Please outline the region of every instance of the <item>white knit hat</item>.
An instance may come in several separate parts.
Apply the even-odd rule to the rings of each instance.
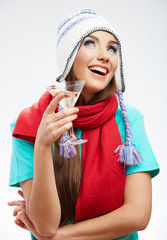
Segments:
[[[62,75],[65,79],[66,78],[73,64],[78,50],[80,45],[85,37],[86,37],[93,32],[100,30],[105,31],[110,33],[114,36],[118,43],[118,56],[119,54],[118,62],[118,66],[115,75],[117,90],[121,90],[123,92],[125,89],[124,79],[123,72],[122,55],[121,50],[121,44],[119,39],[114,29],[107,20],[106,20],[101,16],[94,11],[90,9],[84,9],[79,12],[69,17],[63,21],[60,25],[58,29],[57,44],[57,61],[60,73],[59,79]]]

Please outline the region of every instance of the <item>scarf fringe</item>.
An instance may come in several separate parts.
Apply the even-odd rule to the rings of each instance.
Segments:
[[[123,162],[125,166],[130,165],[139,165],[137,164],[141,163],[141,156],[140,149],[134,145],[128,145],[128,146],[124,144],[125,145],[119,145],[114,152],[115,152],[118,157],[118,162],[119,160],[122,164]]]

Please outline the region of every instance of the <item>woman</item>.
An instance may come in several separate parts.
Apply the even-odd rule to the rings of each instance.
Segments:
[[[21,112],[17,120],[11,124],[13,136],[13,150],[11,166],[10,186],[21,186],[23,192],[18,193],[24,197],[25,201],[13,201],[8,205],[17,205],[14,211],[15,221],[19,226],[29,230],[38,239],[116,239],[138,239],[137,231],[145,229],[149,221],[151,212],[151,178],[158,174],[159,168],[145,133],[142,114],[135,108],[127,105],[127,112],[123,101],[122,93],[125,89],[123,74],[123,67],[120,41],[112,26],[103,18],[92,10],[85,9],[68,18],[58,27],[57,58],[61,75],[57,79],[64,78],[68,81],[85,79],[85,86],[77,103],[77,107],[65,109],[59,112],[55,111],[59,102],[65,95],[59,94],[54,98],[47,92],[40,98],[39,102]],[[76,157],[69,159],[64,159],[59,153],[59,138],[73,125],[78,135],[89,140],[78,149]],[[138,147],[132,145],[132,140]]]

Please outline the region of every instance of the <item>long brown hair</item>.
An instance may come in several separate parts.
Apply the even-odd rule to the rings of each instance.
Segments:
[[[75,157],[66,159],[62,156],[60,156],[59,149],[59,143],[60,139],[59,139],[55,142],[54,147],[53,160],[54,162],[55,176],[56,183],[59,197],[61,206],[61,219],[60,226],[64,225],[67,222],[74,219],[75,213],[75,209],[79,193],[80,182],[81,176],[81,162],[79,149],[79,145],[75,146],[75,147],[77,151],[77,155]],[[92,105],[104,100],[110,97],[115,93],[116,89],[116,85],[115,76],[114,76],[105,89],[95,94],[92,99],[88,100],[90,101],[85,104],[87,105]],[[66,81],[73,81],[74,79],[73,71],[71,70],[66,79]],[[81,95],[76,105],[85,105],[84,97]]]

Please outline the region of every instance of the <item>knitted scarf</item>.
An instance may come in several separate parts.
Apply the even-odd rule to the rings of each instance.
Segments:
[[[82,145],[82,164],[81,181],[79,195],[76,207],[74,223],[80,221],[88,219],[102,215],[112,211],[120,207],[123,203],[125,180],[126,173],[123,164],[120,163],[114,151],[122,143],[118,127],[114,116],[118,106],[118,102],[115,94],[112,98],[103,101],[94,105],[83,106],[79,106],[78,118],[73,122],[73,126],[83,130],[83,138],[87,138],[88,142]],[[49,103],[52,99],[52,96],[47,91],[40,99],[39,101],[30,107],[23,110],[20,114],[18,118],[14,129],[13,136],[17,138],[23,139],[34,143],[38,127],[40,123],[43,114]]]

